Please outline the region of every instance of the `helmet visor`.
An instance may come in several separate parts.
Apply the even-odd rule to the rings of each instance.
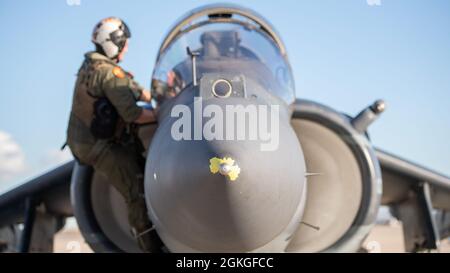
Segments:
[[[122,27],[120,27],[123,32],[125,37],[127,38],[131,38],[131,33],[126,23],[124,22],[123,21],[121,26]]]

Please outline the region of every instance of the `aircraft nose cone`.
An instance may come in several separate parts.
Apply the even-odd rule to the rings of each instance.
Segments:
[[[152,141],[146,164],[145,195],[150,217],[163,241],[171,252],[246,252],[260,249],[274,241],[280,240],[285,241],[301,221],[305,180],[305,165],[302,151],[295,134],[288,121],[279,119],[279,144],[277,149],[270,151],[261,151],[261,140],[175,140],[171,135],[176,118],[168,118],[160,126]],[[218,106],[224,110],[226,106]],[[202,121],[203,126],[208,121]]]

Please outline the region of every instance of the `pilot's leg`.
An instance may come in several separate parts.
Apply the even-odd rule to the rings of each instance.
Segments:
[[[138,177],[136,182],[131,188],[131,199],[128,204],[128,208],[129,212],[128,216],[130,224],[134,227],[138,243],[141,249],[145,252],[161,252],[162,243],[159,237],[154,229],[152,229],[152,225],[148,217],[144,196],[143,176]]]
[[[132,147],[126,147],[118,144],[114,144],[109,148],[104,150],[98,158],[94,166],[95,170],[101,172],[108,177],[108,181],[121,193],[127,203],[128,211],[128,219],[130,224],[134,229],[139,246],[144,252],[160,252],[162,243],[154,230],[149,231],[152,226],[147,213],[144,195],[144,181],[143,177],[144,163],[139,153]]]

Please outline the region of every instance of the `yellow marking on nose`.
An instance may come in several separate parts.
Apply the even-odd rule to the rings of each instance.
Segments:
[[[240,169],[239,167],[231,157],[225,157],[221,159],[221,158],[214,157],[210,159],[210,170],[212,174],[220,173],[221,174],[228,177],[230,181],[234,181],[238,178],[240,173]]]

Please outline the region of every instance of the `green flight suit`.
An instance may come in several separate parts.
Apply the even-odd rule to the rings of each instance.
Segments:
[[[124,127],[136,120],[141,114],[142,108],[137,106],[136,102],[141,95],[143,88],[133,80],[131,75],[120,68],[116,63],[105,56],[95,52],[90,52],[85,55],[85,60],[79,70],[73,98],[72,108],[67,133],[67,143],[74,155],[81,163],[92,166],[96,171],[105,175],[110,183],[116,188],[124,198],[128,206],[129,222],[136,234],[146,233],[137,238],[140,248],[146,252],[156,252],[160,250],[160,241],[155,232],[146,232],[151,226],[147,214],[144,196],[143,173],[145,161],[141,154],[139,141],[137,137],[129,136],[124,137]],[[105,96],[116,109],[120,119],[117,126],[115,136],[110,139],[97,139],[91,134],[90,127],[94,113],[94,104],[97,99]],[[126,137],[127,141],[123,141]]]

